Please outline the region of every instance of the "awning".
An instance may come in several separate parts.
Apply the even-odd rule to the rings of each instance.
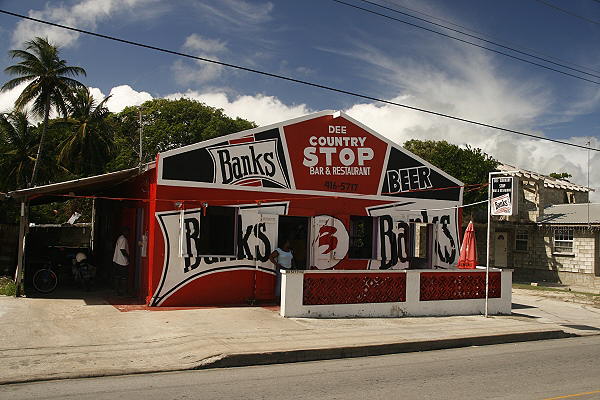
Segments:
[[[62,195],[75,195],[79,196],[96,195],[105,192],[122,183],[130,180],[138,176],[155,167],[155,162],[143,165],[142,168],[132,168],[99,175],[34,187],[12,191],[7,195],[17,201],[29,200],[31,205],[42,204],[56,201],[67,200]]]

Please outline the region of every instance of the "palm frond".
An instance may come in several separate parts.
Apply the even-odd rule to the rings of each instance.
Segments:
[[[29,76],[25,76],[12,79],[3,84],[1,88],[0,87],[0,91],[4,92],[5,91],[11,90],[20,85],[23,83],[31,81],[35,79],[37,77],[28,75]]]
[[[76,66],[65,66],[56,69],[56,74],[59,75],[64,76],[68,75],[73,76],[77,76],[81,75],[83,76],[87,76],[87,74],[84,68]]]

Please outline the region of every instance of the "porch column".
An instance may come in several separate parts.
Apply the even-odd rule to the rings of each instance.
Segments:
[[[19,233],[18,252],[17,266],[15,274],[15,283],[16,287],[15,298],[24,294],[23,280],[24,272],[24,262],[25,248],[26,236],[28,229],[28,214],[29,208],[27,199],[22,199],[20,203]]]

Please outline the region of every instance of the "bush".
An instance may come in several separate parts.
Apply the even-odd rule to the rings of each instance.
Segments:
[[[0,295],[13,296],[15,295],[16,291],[16,286],[12,278],[8,277],[4,276],[6,277],[0,277]]]

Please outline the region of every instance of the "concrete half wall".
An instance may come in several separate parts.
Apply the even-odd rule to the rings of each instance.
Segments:
[[[478,315],[485,313],[485,269],[473,270],[439,270],[351,271],[338,270],[320,271],[283,271],[280,314],[285,317],[336,318],[349,317],[388,317],[421,316]],[[490,276],[488,307],[488,314],[510,314],[512,299],[512,270],[491,269]]]

